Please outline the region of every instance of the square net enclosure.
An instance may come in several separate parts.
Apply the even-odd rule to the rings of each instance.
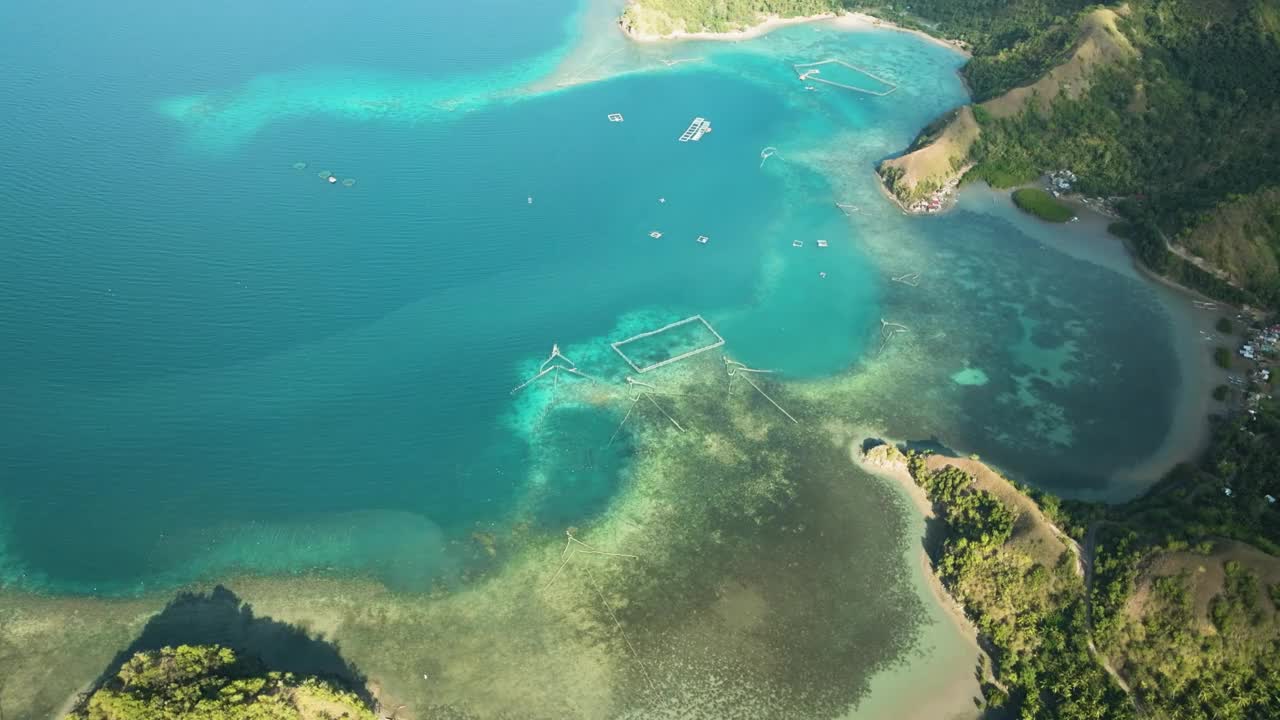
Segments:
[[[639,334],[610,345],[637,373],[645,373],[724,345],[725,341],[707,321],[698,314],[651,331]]]
[[[798,76],[803,81],[821,83],[876,96],[886,96],[897,90],[897,85],[860,67],[839,59],[829,59],[818,62],[798,64],[792,64]]]

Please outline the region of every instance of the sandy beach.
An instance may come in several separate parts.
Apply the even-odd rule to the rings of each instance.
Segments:
[[[895,23],[860,12],[854,12],[841,15],[834,19],[834,24],[845,29],[856,30],[868,28],[886,29],[911,34],[954,51],[970,58],[972,54],[966,49],[956,42],[935,36],[920,30],[904,27]]]
[[[912,34],[933,43],[938,44],[968,57],[970,53],[954,42],[933,36],[921,31],[903,27],[894,23],[860,12],[847,13],[826,13],[796,17],[766,16],[757,24],[744,29],[724,32],[694,32],[678,31],[663,35],[636,32],[628,29],[619,22],[619,27],[628,37],[637,42],[648,43],[652,42],[697,40],[734,42],[755,39],[785,26],[826,21],[843,30],[854,31],[874,28],[892,30]]]
[[[652,42],[697,40],[718,41],[741,41],[757,38],[781,27],[818,21],[838,19],[834,12],[814,15],[784,18],[776,15],[768,15],[759,23],[746,29],[723,32],[694,32],[678,31],[664,35],[635,32],[619,25],[625,34],[634,41],[645,43]]]
[[[856,443],[851,447],[850,456],[854,463],[865,472],[896,483],[925,521],[936,519],[936,513],[924,490],[912,478],[904,464],[882,464],[866,459]],[[950,595],[931,568],[929,559],[922,544],[918,551],[919,560],[926,569],[932,591],[939,603],[966,637],[972,639],[975,651],[980,652],[976,640],[977,630],[964,613],[963,607]],[[886,440],[893,446],[897,444]]]

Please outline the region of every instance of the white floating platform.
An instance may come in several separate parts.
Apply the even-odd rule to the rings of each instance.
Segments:
[[[803,247],[803,241],[801,240],[793,240],[792,245],[792,247],[798,248]]]
[[[624,118],[622,114],[618,113],[613,113],[608,115],[608,120],[611,122],[623,122]]]
[[[711,123],[704,118],[700,117],[695,117],[687,129],[681,135],[678,139],[679,142],[699,141],[706,133],[711,132]]]
[[[656,231],[650,231],[649,236],[654,239],[658,239],[662,237],[662,232]]]
[[[816,241],[817,247],[822,248],[828,248],[828,241],[826,240],[820,239]]]
[[[696,240],[699,244],[706,244],[709,242],[709,238],[706,236],[699,235]]]

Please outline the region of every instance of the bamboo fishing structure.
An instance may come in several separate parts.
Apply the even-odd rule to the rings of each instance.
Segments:
[[[636,407],[641,400],[647,400],[680,432],[684,432],[685,428],[653,398],[653,394],[664,394],[654,385],[637,380],[627,375],[625,382],[636,390],[631,397],[632,402],[622,420],[615,430],[606,446],[611,446]]]
[[[733,379],[739,376],[753,388],[780,412],[795,424],[799,424],[797,420],[762,389],[750,378],[750,374],[772,374],[772,370],[753,369],[740,362],[732,360],[726,356],[722,358],[729,378],[729,392],[731,391]]]
[[[911,332],[907,326],[897,323],[889,322],[881,317],[881,334],[882,342],[877,352],[877,356],[883,353],[890,340],[900,333]]]
[[[558,387],[559,374],[562,372],[594,382],[599,382],[597,379],[580,371],[574,362],[562,353],[557,344],[553,343],[552,351],[546,360],[540,365],[537,373],[524,382],[512,389],[510,394],[514,395],[539,379],[548,375],[552,375]]]
[[[633,560],[639,560],[638,556],[632,554],[607,552],[598,549],[576,538],[571,530],[566,530],[567,541],[561,555],[562,561],[551,578],[542,588],[542,592],[546,592],[556,581],[573,558],[578,554]],[[582,569],[592,590],[610,616],[619,634],[640,668],[650,689],[656,692],[657,687],[635,646],[627,635],[614,609],[607,599],[601,587],[589,568],[583,565]]]

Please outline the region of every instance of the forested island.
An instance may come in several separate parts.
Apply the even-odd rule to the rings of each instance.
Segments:
[[[377,716],[354,694],[323,680],[267,669],[260,660],[218,645],[181,645],[135,653],[91,694],[64,720],[135,720],[171,718],[200,718],[204,720],[374,720]]]
[[[903,154],[878,167],[886,186],[907,207],[953,183],[983,181],[996,188],[1026,188],[1047,174],[1067,172],[1073,181],[1062,197],[1114,215],[1111,227],[1148,269],[1200,293],[1265,316],[1280,306],[1280,98],[1280,5],[1262,0],[1141,0],[1106,6],[1084,0],[916,0],[908,5],[841,0],[635,0],[619,23],[628,31],[656,35],[741,31],[768,18],[859,11],[963,45],[973,56],[961,71],[975,101],[932,122]],[[1280,419],[1269,375],[1252,373],[1236,393],[1223,385],[1214,397],[1246,400],[1215,419],[1211,445],[1198,462],[1179,466],[1141,498],[1119,505],[1067,502],[1000,479],[976,463],[906,454],[893,445],[880,445],[863,456],[871,465],[900,469],[924,490],[947,530],[930,557],[936,574],[974,622],[993,661],[983,682],[985,718],[1280,718],[1280,521],[1275,498],[1280,455]],[[1048,192],[1035,190],[1014,198],[1020,207],[1047,220],[1068,221],[1073,211]],[[1219,365],[1231,366],[1233,353],[1221,347]],[[1230,334],[1233,320],[1222,318],[1218,331]]]

